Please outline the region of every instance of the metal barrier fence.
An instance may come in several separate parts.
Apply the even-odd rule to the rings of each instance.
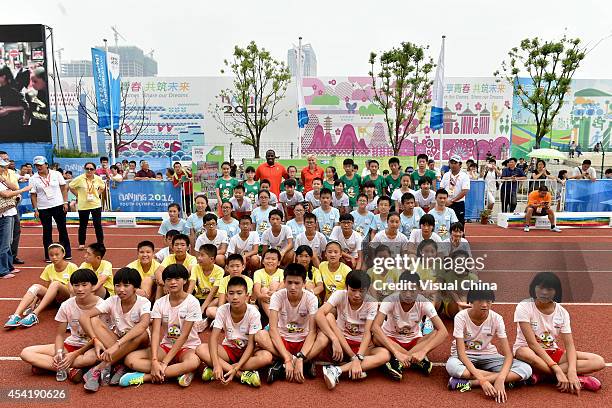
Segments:
[[[546,186],[551,195],[552,199],[551,207],[557,211],[563,211],[565,204],[565,182],[561,182],[554,179],[548,179],[536,180],[532,179],[522,180],[511,180],[497,179],[496,181],[487,181],[485,202],[487,206],[491,203],[489,194],[494,194],[495,200],[495,208],[499,210],[493,213],[506,212],[523,212],[527,206],[529,193],[539,189],[542,186]]]

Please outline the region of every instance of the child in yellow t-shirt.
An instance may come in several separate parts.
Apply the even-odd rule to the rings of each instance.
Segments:
[[[154,299],[153,292],[154,277],[155,271],[159,268],[160,264],[155,258],[154,254],[155,248],[153,242],[146,240],[140,242],[137,247],[137,254],[138,258],[134,261],[127,265],[127,267],[132,268],[138,271],[142,279],[140,288],[136,289],[136,294],[147,298],[150,300]]]
[[[155,272],[155,281],[157,285],[156,295],[156,299],[158,299],[164,295],[164,290],[165,286],[162,277],[162,273],[167,266],[174,264],[182,264],[190,273],[193,266],[197,265],[197,260],[195,256],[189,254],[188,252],[190,244],[190,240],[188,236],[184,234],[178,234],[173,237],[171,246],[172,250],[172,253],[165,257],[163,261]],[[188,281],[185,284],[185,291],[188,287]]]
[[[220,282],[216,282],[215,285],[218,286],[218,307],[226,303],[226,296],[228,283],[231,277],[236,276],[241,276],[247,283],[247,292],[249,296],[249,302],[254,303],[252,299],[253,287],[253,280],[249,277],[242,274],[245,268],[244,258],[239,254],[230,254],[227,259],[226,267],[228,275],[222,278]],[[216,313],[217,309],[216,307],[208,307],[208,313]]]
[[[195,289],[194,295],[200,301],[202,313],[205,318],[214,319],[217,305],[218,307],[218,287],[219,283],[223,278],[225,272],[223,268],[215,264],[215,259],[217,255],[217,249],[215,245],[211,244],[203,244],[199,249],[197,256],[197,263],[191,270],[188,293],[192,293]]]
[[[388,285],[397,283],[401,272],[395,268],[389,269],[384,267],[384,260],[392,257],[390,248],[385,245],[378,245],[374,252],[374,266],[368,269],[367,273],[370,278],[372,283],[369,290],[370,295],[375,299],[380,302],[386,297],[392,294],[395,290],[394,286]]]
[[[307,245],[301,245],[295,250],[296,262],[304,266],[307,272],[305,288],[307,290],[319,297],[324,290],[323,280],[319,269],[313,266],[313,251],[311,247]]]
[[[283,269],[279,269],[281,259],[281,255],[280,251],[274,248],[270,248],[263,254],[263,262],[264,268],[255,271],[253,280],[254,284],[253,291],[256,299],[266,316],[269,316],[269,304],[271,295],[279,289],[281,288],[284,280],[284,273]]]
[[[42,311],[54,301],[59,304],[70,297],[73,292],[69,282],[71,274],[78,269],[76,265],[64,259],[65,251],[62,245],[58,244],[51,244],[48,249],[49,257],[52,263],[46,266],[40,277],[45,283],[32,285],[26,292],[20,302],[13,315],[10,316],[4,326],[5,328],[24,327],[30,327],[39,323],[38,316]]]
[[[325,251],[326,261],[320,263],[319,269],[325,288],[325,300],[327,300],[331,294],[337,290],[342,290],[346,289],[345,282],[346,277],[351,270],[351,268],[340,261],[342,256],[342,249],[340,244],[336,241],[330,241],[326,246]]]
[[[86,250],[84,259],[86,260],[80,265],[79,269],[91,269],[98,277],[98,282],[92,289],[93,293],[103,299],[105,299],[114,294],[114,290],[112,265],[109,261],[103,260],[106,252],[106,249],[104,245],[96,242],[89,245]]]

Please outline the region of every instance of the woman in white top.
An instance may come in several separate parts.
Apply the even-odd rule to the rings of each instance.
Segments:
[[[481,177],[485,180],[486,184],[487,200],[487,207],[489,210],[493,210],[495,202],[497,187],[497,179],[501,178],[501,172],[497,166],[496,161],[493,157],[487,160],[487,164],[481,173]]]
[[[6,279],[16,276],[10,272],[14,269],[12,262],[13,258],[11,251],[11,246],[13,234],[13,223],[17,214],[16,205],[13,198],[19,195],[23,192],[31,190],[30,186],[20,189],[17,184],[11,181],[8,176],[7,167],[10,163],[0,158],[0,196],[4,199],[13,199],[13,203],[5,203],[0,210],[2,212],[0,215],[0,278]]]

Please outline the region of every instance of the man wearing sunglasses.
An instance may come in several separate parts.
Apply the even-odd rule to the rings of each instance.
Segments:
[[[105,183],[100,176],[95,173],[96,169],[95,163],[88,162],[84,165],[85,173],[73,179],[69,184],[69,188],[77,197],[77,207],[79,215],[79,228],[78,232],[79,250],[85,250],[86,235],[90,214],[93,222],[97,242],[103,245],[104,237],[101,219],[102,207],[101,198],[105,190]]]
[[[466,172],[461,171],[462,161],[461,157],[455,154],[451,156],[449,163],[450,171],[446,172],[443,177],[441,183],[441,187],[447,190],[448,194],[447,206],[454,210],[459,222],[465,225],[465,198],[470,189],[470,179]]]

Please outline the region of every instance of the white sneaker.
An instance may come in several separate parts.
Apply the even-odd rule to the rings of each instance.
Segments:
[[[553,227],[555,228],[551,228],[551,231],[559,233],[563,231],[557,226]]]
[[[323,374],[326,385],[329,390],[333,389],[338,383],[340,378],[341,370],[339,367],[331,365],[323,367]]]
[[[525,226],[524,228],[524,232],[529,232],[530,231],[530,227],[529,226]]]

